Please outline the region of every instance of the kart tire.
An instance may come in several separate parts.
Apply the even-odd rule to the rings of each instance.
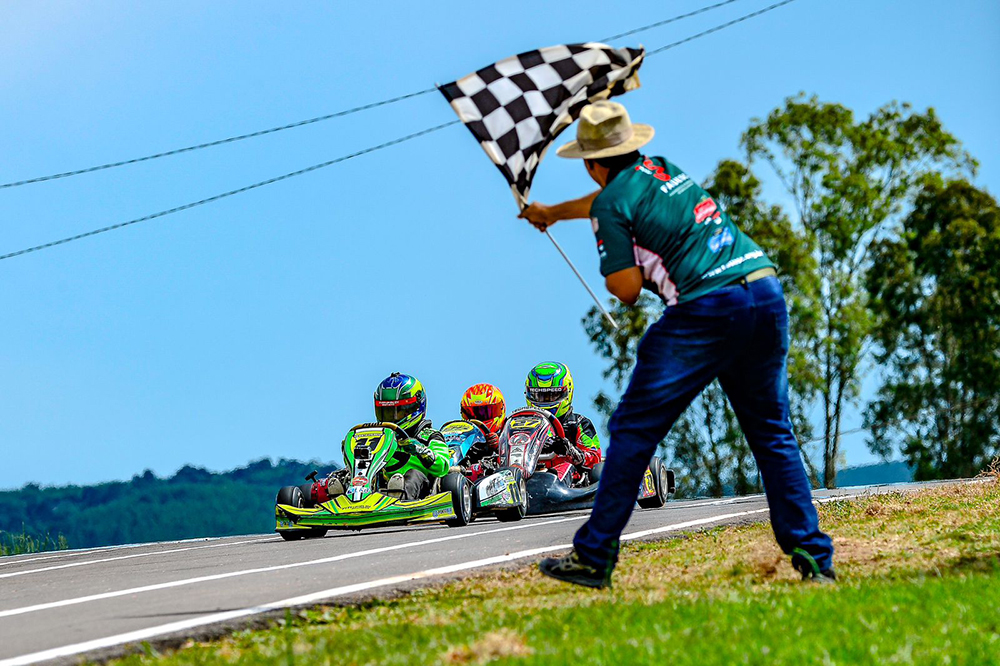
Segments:
[[[662,461],[658,456],[654,456],[650,463],[649,468],[653,475],[654,487],[656,492],[654,496],[638,500],[638,505],[642,508],[658,508],[662,507],[666,504],[669,494],[669,486],[668,471]]]
[[[283,504],[300,508],[305,508],[307,503],[303,495],[302,489],[297,486],[287,486],[280,489],[275,500],[277,504]],[[287,541],[295,541],[307,538],[322,538],[327,534],[328,530],[323,528],[311,528],[308,530],[300,530],[278,531],[282,538]]]
[[[312,494],[312,483],[306,483],[308,484],[303,484],[298,487],[300,490],[304,507],[311,507],[315,506],[311,496]]]
[[[599,483],[603,470],[604,466],[604,462],[602,461],[595,465],[590,471],[589,474],[591,485]]]
[[[472,485],[462,473],[452,472],[441,479],[440,492],[450,492],[452,499],[455,518],[447,520],[444,523],[450,527],[461,527],[467,525],[472,521],[473,515]]]
[[[527,494],[526,482],[523,475],[519,469],[513,469],[519,486],[520,494],[522,501],[520,505],[495,512],[496,517],[499,522],[515,522],[523,519],[527,512],[528,495]]]

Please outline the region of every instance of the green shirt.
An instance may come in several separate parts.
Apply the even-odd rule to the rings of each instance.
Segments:
[[[590,213],[599,253],[601,273],[606,276],[618,271],[638,266],[643,270],[644,286],[660,296],[668,306],[698,298],[756,270],[774,266],[755,243],[735,226],[732,220],[705,191],[677,166],[659,157],[641,158],[614,176],[593,202]]]

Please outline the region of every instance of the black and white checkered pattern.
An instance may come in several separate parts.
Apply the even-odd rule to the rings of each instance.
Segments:
[[[592,102],[621,94],[638,86],[637,72],[645,53],[644,49],[614,49],[600,42],[553,46],[524,53],[505,59],[439,88],[452,107],[508,181],[520,206],[526,205],[534,173],[546,150],[559,133],[575,121],[583,107]]]

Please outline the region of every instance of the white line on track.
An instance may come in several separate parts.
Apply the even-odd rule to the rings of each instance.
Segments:
[[[318,559],[222,573],[172,581],[62,600],[0,611],[0,618],[125,596],[248,575],[324,564],[398,550],[497,533],[551,525],[580,519],[587,516],[579,515],[542,522],[532,522],[506,527],[475,532],[468,532],[418,541],[413,541],[361,551],[356,551]]]
[[[233,535],[222,537],[199,537],[175,540],[123,544],[90,548],[72,549],[54,551],[49,554],[37,557],[13,556],[7,556],[0,558],[0,566],[12,565],[44,560],[59,559],[72,556],[91,554],[98,552],[181,544],[198,542],[219,541],[227,539],[238,539],[242,538],[268,536],[257,534],[248,534],[246,535]]]
[[[441,576],[544,554],[569,549],[572,544],[560,544],[527,550],[386,578],[333,588],[252,607],[216,613],[47,650],[11,658],[0,660],[0,666],[21,666],[148,639],[285,608],[307,605],[338,597],[437,576]],[[766,512],[764,508],[693,520],[622,535],[621,540],[636,539],[651,535],[684,529]],[[363,555],[398,548],[395,546],[356,554]],[[543,522],[534,525],[547,525],[577,518]],[[461,535],[422,542],[427,543],[450,539]],[[516,529],[525,525],[499,529],[492,532]]]
[[[186,547],[125,555],[50,566],[22,571],[0,574],[0,579],[56,570],[97,564],[128,559],[141,558],[174,553],[217,548],[250,543],[272,542],[281,540],[270,537],[265,537],[257,539]]]

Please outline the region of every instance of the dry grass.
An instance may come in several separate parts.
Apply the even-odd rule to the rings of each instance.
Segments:
[[[793,584],[800,579],[776,544],[768,524],[761,523],[744,526],[717,528],[660,542],[630,544],[624,548],[611,593],[594,594],[542,578],[532,564],[515,571],[496,572],[474,576],[449,586],[451,595],[506,608],[529,611],[567,602],[583,605],[608,598],[655,603],[683,589],[687,595],[727,594],[731,589]],[[821,526],[834,537],[836,567],[841,579],[897,577],[922,572],[931,574],[984,559],[1000,559],[1000,475],[991,475],[976,483],[940,486],[917,492],[874,495],[849,501],[826,503],[819,508]]]
[[[525,638],[509,629],[501,629],[486,634],[479,640],[468,646],[453,647],[447,650],[443,657],[443,662],[451,664],[484,664],[494,660],[520,658],[527,657],[534,653],[533,649],[527,645]]]

